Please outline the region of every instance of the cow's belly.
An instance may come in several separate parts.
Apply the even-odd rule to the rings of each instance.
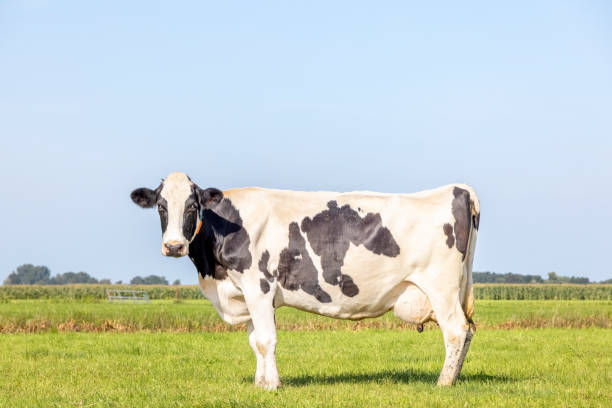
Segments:
[[[325,281],[321,268],[318,273],[318,283],[324,292],[330,295],[331,302],[320,302],[316,297],[301,290],[289,290],[279,284],[275,305],[285,305],[331,317],[345,319],[360,319],[380,316],[393,308],[397,300],[406,290],[410,276],[424,269],[427,265],[428,251],[412,252],[408,250],[396,257],[390,257],[374,254],[362,246],[355,246],[351,245],[344,260],[341,270],[342,275],[349,276],[359,291],[354,295],[342,290],[339,284],[334,285]],[[320,267],[320,258],[313,255],[318,269]]]
[[[391,309],[404,289],[403,284],[399,284],[389,290],[379,292],[375,298],[361,299],[357,296],[349,299],[336,299],[329,303],[323,303],[317,302],[315,298],[309,299],[298,293],[290,293],[283,291],[281,295],[276,298],[280,301],[274,303],[278,306],[284,305],[294,307],[298,309],[334,318],[359,320],[364,318],[377,317],[385,313]]]
[[[405,279],[407,274],[405,270],[389,268],[393,264],[381,265],[381,260],[377,258],[377,262],[369,262],[359,265],[350,262],[342,268],[342,273],[350,276],[358,289],[358,293],[353,296],[346,296],[338,285],[328,284],[319,274],[319,285],[331,298],[331,302],[321,302],[311,295],[301,290],[288,290],[279,285],[275,302],[277,306],[284,305],[291,306],[299,309],[331,317],[345,319],[359,319],[379,316],[390,310],[406,287]]]

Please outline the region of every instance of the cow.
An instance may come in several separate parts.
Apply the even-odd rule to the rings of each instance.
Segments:
[[[188,256],[197,269],[201,291],[211,302],[222,319],[229,324],[247,323],[249,343],[256,357],[255,385],[272,391],[281,386],[275,358],[276,345],[275,308],[287,306],[330,317],[355,320],[380,316],[392,309],[399,319],[414,324],[421,331],[425,322],[436,321],[443,333],[446,354],[438,385],[453,385],[458,378],[475,329],[472,319],[474,308],[472,266],[480,215],[479,201],[471,186],[454,184],[412,194],[397,194],[366,192],[306,192],[256,188],[240,188],[223,191],[215,188],[200,188],[185,173],[173,172],[156,189],[138,188],[131,193],[132,201],[143,208],[158,207],[162,231],[161,255],[172,257]]]

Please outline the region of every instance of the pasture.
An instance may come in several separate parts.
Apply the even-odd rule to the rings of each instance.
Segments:
[[[606,406],[612,397],[612,300],[477,300],[475,321],[478,327],[458,384],[451,388],[436,387],[435,382],[443,362],[444,350],[441,333],[434,324],[428,324],[422,334],[388,314],[377,319],[349,322],[325,318],[286,308],[277,311],[279,345],[277,357],[283,388],[276,392],[266,392],[253,387],[254,358],[242,326],[231,327],[222,323],[207,300],[156,300],[149,304],[111,304],[101,299],[5,299],[0,305],[0,406],[4,407],[225,406],[462,406]]]

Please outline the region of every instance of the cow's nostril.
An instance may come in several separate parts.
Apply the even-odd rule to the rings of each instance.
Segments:
[[[173,244],[167,243],[165,244],[164,244],[167,250],[169,255],[177,255],[181,253],[184,247],[184,245],[179,243],[177,244]]]

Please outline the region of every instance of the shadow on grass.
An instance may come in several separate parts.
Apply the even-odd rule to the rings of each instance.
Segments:
[[[391,382],[394,383],[423,383],[436,384],[439,374],[438,372],[430,372],[414,370],[410,370],[394,371],[387,370],[378,372],[362,373],[341,373],[333,375],[313,375],[291,376],[283,376],[281,379],[284,384],[297,387],[315,384],[361,383]],[[458,383],[466,382],[475,383],[507,383],[516,381],[515,379],[507,376],[502,376],[490,375],[483,373],[476,373],[474,374],[462,374],[459,379]]]

